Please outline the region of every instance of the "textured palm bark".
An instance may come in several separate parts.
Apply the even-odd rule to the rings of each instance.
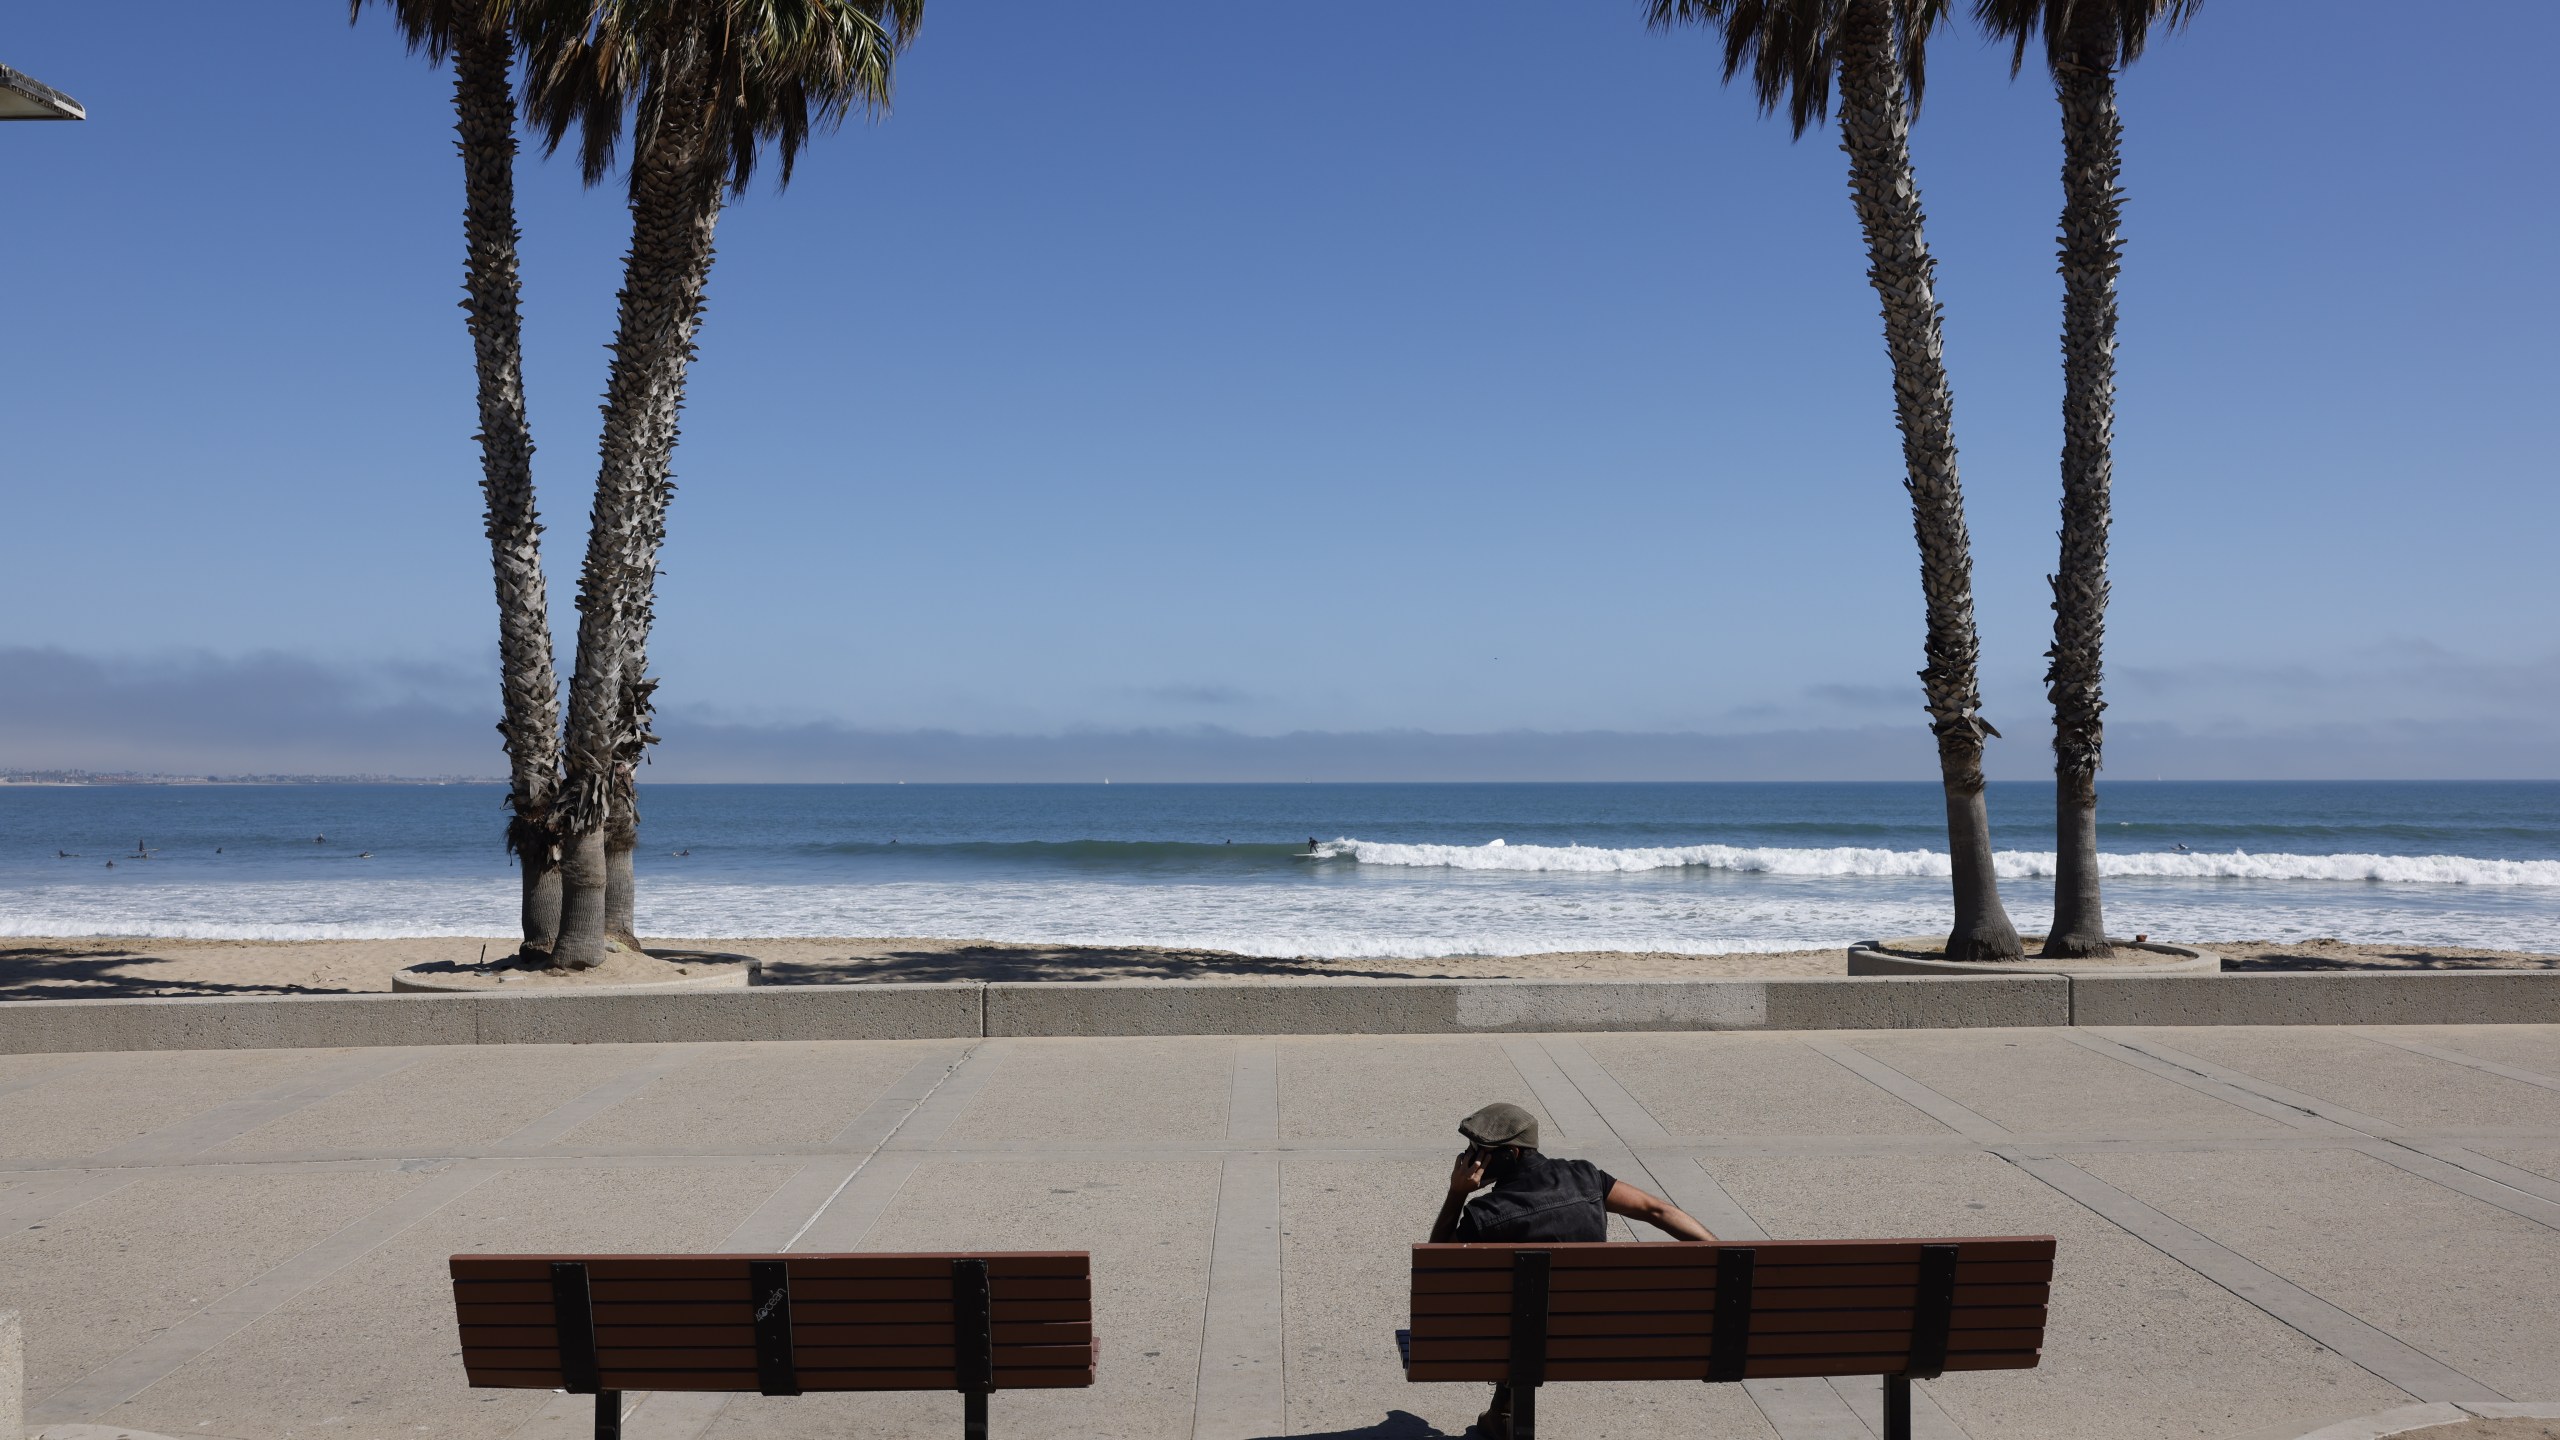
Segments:
[[[572,969],[591,968],[605,956],[610,920],[608,835],[617,790],[627,786],[633,759],[645,745],[645,720],[629,703],[648,632],[655,567],[669,496],[675,410],[679,407],[712,254],[712,238],[720,208],[721,176],[707,149],[707,107],[690,101],[708,89],[707,48],[694,41],[695,58],[674,81],[662,118],[634,160],[631,207],[633,228],[605,402],[599,476],[579,597],[578,663],[571,690],[559,825],[566,839],[562,923],[555,962]]]
[[[655,679],[648,677],[648,644],[654,622],[654,584],[674,489],[670,462],[678,436],[682,394],[681,374],[675,386],[656,394],[649,426],[654,479],[647,496],[648,514],[635,535],[638,546],[629,569],[637,587],[624,617],[623,694],[619,749],[607,823],[605,921],[608,938],[637,952],[645,948],[636,932],[636,854],[640,824],[636,788],[637,771],[658,739],[653,730]],[[712,254],[706,234],[700,270],[691,280],[698,315]],[[694,353],[689,326],[684,354],[688,362]],[[716,207],[721,196],[715,186],[706,202]]]
[[[2062,344],[2064,372],[2061,527],[2058,569],[2050,579],[2055,627],[2046,680],[2054,715],[2057,847],[2054,919],[2042,953],[2053,958],[2091,958],[2111,955],[2104,930],[2097,851],[2096,782],[2103,744],[2102,647],[2107,603],[2117,278],[2120,266],[2120,126],[2112,64],[2116,43],[2113,10],[2093,4],[2084,8],[2072,36],[2071,57],[2054,65],[2065,142],[2059,266],[2065,281]]]
[[[634,863],[640,824],[636,790],[636,769],[647,747],[658,739],[649,729],[655,681],[642,680],[625,684],[625,759],[617,765],[606,831],[606,931],[609,939],[637,952],[645,948],[636,931],[636,871]],[[646,671],[645,639],[642,635],[640,645],[625,655],[626,677]]]
[[[517,151],[509,79],[513,45],[501,31],[464,35],[454,47],[457,130],[466,183],[466,316],[474,347],[486,533],[491,549],[499,625],[502,695],[501,734],[510,765],[508,848],[518,857],[521,875],[521,948],[525,954],[547,958],[558,934],[560,901],[559,850],[550,815],[559,781],[559,698],[531,466],[533,451],[521,374],[520,287],[512,179]]]
[[[608,940],[635,952],[644,950],[635,930],[636,876],[634,861],[638,834],[638,815],[626,782],[617,785],[616,810],[608,822],[605,841],[606,885],[604,925]]]
[[[1852,198],[1868,245],[1871,282],[1880,299],[1921,566],[1926,613],[1926,667],[1920,673],[1939,753],[1948,819],[1955,915],[1944,954],[1954,960],[2021,959],[2024,946],[2002,905],[1993,868],[1982,767],[1985,737],[1997,734],[1979,715],[1978,643],[1973,614],[1969,539],[1952,430],[1952,396],[1944,368],[1941,312],[1934,298],[1934,265],[1924,239],[1924,217],[1908,150],[1909,115],[1893,0],[1848,0],[1840,14],[1837,47],[1842,145],[1850,160]]]

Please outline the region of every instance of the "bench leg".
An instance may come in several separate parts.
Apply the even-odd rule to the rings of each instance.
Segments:
[[[595,1395],[594,1440],[622,1440],[623,1393],[617,1390],[598,1390]]]
[[[988,1391],[964,1391],[964,1440],[986,1440],[989,1432],[988,1407]]]
[[[1512,1389],[1509,1440],[1534,1440],[1536,1428],[1535,1418],[1537,1387],[1533,1385],[1514,1385]]]
[[[1883,1440],[1911,1440],[1912,1395],[1910,1377],[1903,1375],[1883,1376]]]

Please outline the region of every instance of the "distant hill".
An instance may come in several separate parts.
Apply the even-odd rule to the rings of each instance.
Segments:
[[[0,785],[97,786],[275,785],[359,784],[406,785],[505,784],[503,778],[475,776],[407,776],[383,774],[320,775],[316,774],[220,774],[186,775],[151,772],[94,772],[83,770],[26,770],[0,768]]]

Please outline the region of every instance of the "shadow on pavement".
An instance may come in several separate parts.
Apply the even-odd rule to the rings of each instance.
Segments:
[[[1416,979],[1411,968],[1353,968],[1340,962],[1247,957],[1223,952],[1083,946],[979,945],[897,951],[822,961],[767,961],[760,982],[767,985],[808,985],[882,983],[1077,981],[1113,979],[1186,980],[1286,977],[1365,979]]]
[[[1410,1412],[1393,1409],[1377,1424],[1358,1428],[1317,1433],[1294,1433],[1290,1440],[1453,1440],[1451,1432],[1445,1432]],[[1464,1435],[1472,1431],[1462,1431],[1455,1434]]]
[[[287,983],[229,983],[151,975],[149,967],[174,963],[141,951],[114,949],[70,953],[40,946],[0,948],[0,1000],[51,999],[109,999],[186,996],[311,995],[344,993],[344,988]]]
[[[2368,972],[2517,970],[2560,969],[2560,957],[2483,957],[2476,955],[2449,955],[2420,950],[2343,955],[2268,953],[2245,957],[2224,956],[2225,972],[2363,971]]]

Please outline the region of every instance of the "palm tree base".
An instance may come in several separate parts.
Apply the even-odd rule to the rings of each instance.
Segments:
[[[731,953],[669,949],[656,952],[611,952],[605,965],[578,971],[546,967],[539,962],[479,966],[466,962],[428,962],[395,972],[391,987],[395,992],[480,994],[541,993],[645,993],[740,988],[753,984],[757,963],[754,957]]]
[[[559,934],[551,952],[555,968],[578,971],[591,969],[603,963],[608,955],[605,837],[599,832],[564,837],[561,865],[562,899]]]
[[[1934,937],[1908,937],[1903,939],[1866,941],[1850,946],[1847,952],[1846,973],[1852,976],[1971,975],[2175,975],[2220,973],[2223,959],[2214,952],[2150,941],[2112,940],[2113,955],[2094,959],[2066,959],[2038,956],[1986,961],[1950,960]]]
[[[2004,933],[1995,931],[1949,936],[1944,945],[1945,956],[1950,960],[1987,963],[2016,961],[2025,958],[2023,943],[2012,929]]]

